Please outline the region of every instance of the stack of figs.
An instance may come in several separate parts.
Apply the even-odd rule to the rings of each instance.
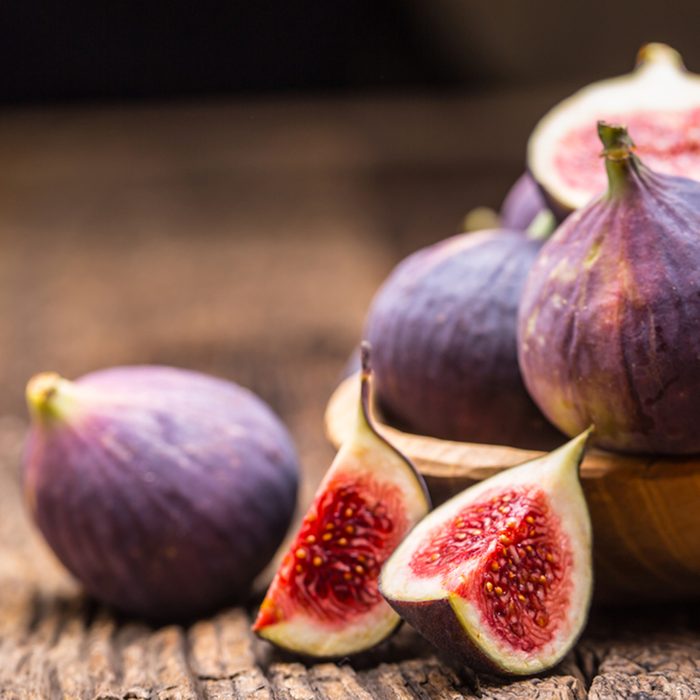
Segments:
[[[458,235],[416,252],[397,266],[376,295],[367,318],[366,335],[373,345],[378,401],[387,419],[414,433],[455,440],[544,449],[595,424],[594,443],[612,450],[677,454],[700,452],[700,436],[693,426],[700,407],[700,285],[700,186],[693,178],[700,178],[700,77],[687,74],[678,53],[666,46],[653,43],[642,48],[634,73],[590,86],[555,107],[537,126],[528,144],[528,172],[517,181],[501,207],[501,228]],[[561,225],[548,231],[541,226],[545,210]]]
[[[405,619],[439,648],[474,669],[510,675],[536,674],[556,664],[575,642],[585,624],[592,591],[591,526],[578,471],[588,441],[614,451],[679,455],[700,452],[700,289],[700,78],[687,73],[677,53],[663,44],[644,46],[633,74],[589,86],[551,110],[538,124],[528,144],[528,169],[504,199],[497,228],[456,235],[417,252],[399,264],[379,290],[368,312],[361,355],[356,427],[330,467],[285,554],[259,610],[253,629],[262,637],[288,650],[316,657],[346,656],[379,644]],[[298,466],[292,441],[282,423],[260,399],[236,384],[192,372],[162,367],[123,367],[89,374],[74,382],[44,372],[30,381],[27,392],[32,420],[22,474],[30,513],[57,556],[93,596],[126,612],[158,619],[190,618],[228,603],[245,602],[253,579],[271,559],[289,527],[296,501]],[[412,463],[375,430],[371,409],[374,403],[393,424],[426,436],[555,451],[474,485],[433,511],[425,485]]]

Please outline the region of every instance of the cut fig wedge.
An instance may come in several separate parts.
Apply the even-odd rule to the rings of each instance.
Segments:
[[[591,528],[587,507],[578,478],[578,470],[590,430],[585,432],[552,453],[501,473],[462,492],[428,515],[408,536],[383,567],[380,578],[380,590],[392,607],[412,626],[443,651],[478,671],[494,672],[505,675],[525,675],[538,673],[555,665],[573,645],[585,625],[592,591]]]
[[[287,650],[314,657],[344,656],[371,648],[391,634],[400,622],[400,618],[384,600],[378,589],[378,577],[383,564],[408,532],[430,509],[429,497],[423,480],[408,460],[375,431],[370,414],[370,385],[369,344],[362,345],[361,399],[354,432],[341,448],[322,482],[297,534],[268,591],[253,627],[259,636]]]
[[[687,72],[677,51],[663,44],[653,43],[643,46],[638,55],[637,66],[632,73],[589,85],[560,103],[542,118],[531,135],[528,145],[528,167],[534,178],[542,188],[550,204],[562,218],[569,212],[586,204],[595,196],[603,192],[607,184],[604,171],[600,166],[600,145],[597,138],[596,124],[600,120],[624,124],[637,145],[637,152],[647,165],[657,172],[700,180],[700,76]]]

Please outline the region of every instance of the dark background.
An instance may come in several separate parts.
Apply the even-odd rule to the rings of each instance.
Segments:
[[[683,53],[689,65],[700,64],[700,4],[696,2],[581,2],[490,0],[383,0],[375,2],[330,0],[195,2],[180,0],[145,2],[3,2],[0,6],[0,102],[15,103],[85,100],[115,100],[311,92],[439,90],[464,90],[559,83],[575,86],[593,78],[626,72],[639,45],[650,40],[669,42]]]
[[[25,422],[24,387],[31,374],[52,369],[72,379],[97,368],[123,364],[160,363],[197,369],[237,381],[260,394],[281,415],[295,436],[306,468],[305,499],[333,456],[323,437],[323,410],[358,339],[371,297],[393,266],[411,251],[461,231],[465,213],[481,204],[496,207],[524,168],[526,141],[535,123],[551,106],[588,81],[630,71],[639,46],[651,40],[668,42],[682,52],[689,67],[700,72],[700,3],[596,2],[449,0],[190,2],[183,1],[41,2],[0,2],[0,387],[0,414]]]

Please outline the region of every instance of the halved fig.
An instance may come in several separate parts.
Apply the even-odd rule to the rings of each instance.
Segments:
[[[637,153],[649,167],[658,172],[700,180],[700,75],[688,73],[678,52],[663,44],[654,43],[643,46],[638,55],[637,66],[632,73],[592,84],[564,100],[542,118],[531,135],[528,145],[528,168],[544,191],[549,202],[560,216],[584,205],[606,189],[605,173],[600,166],[600,148],[595,127],[599,120],[626,125],[637,146]]]
[[[397,627],[401,619],[383,599],[378,589],[378,578],[381,567],[407,533],[430,509],[429,495],[422,479],[409,461],[374,430],[370,414],[370,387],[369,344],[362,345],[361,399],[354,433],[341,448],[322,482],[297,534],[268,591],[253,627],[260,636],[279,646],[298,653],[319,657],[341,656],[363,651],[381,642]]]
[[[506,675],[535,674],[555,665],[573,645],[585,623],[592,591],[591,528],[587,507],[577,474],[589,430],[550,454],[510,469],[465,490],[432,512],[414,529],[385,564],[380,577],[380,591],[399,615],[439,648],[478,671],[494,672]]]

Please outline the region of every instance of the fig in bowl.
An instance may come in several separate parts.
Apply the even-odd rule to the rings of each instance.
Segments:
[[[526,172],[520,176],[507,193],[500,208],[500,226],[504,228],[525,231],[532,225],[538,215],[549,211],[540,188],[530,174]]]
[[[30,381],[26,392],[32,420],[23,463],[23,485],[31,515],[58,558],[95,598],[129,613],[160,620],[189,618],[225,604],[243,600],[253,579],[271,559],[288,528],[295,506],[298,477],[298,460],[289,435],[276,415],[254,394],[232,383],[194,372],[159,366],[116,367],[88,374],[73,382],[51,373],[39,374]]]
[[[540,231],[493,229],[457,235],[411,254],[394,269],[375,296],[366,319],[366,336],[372,345],[378,404],[387,420],[412,432],[442,439],[502,444],[543,450],[557,445],[562,438],[542,414],[527,393],[518,367],[516,334],[518,305],[527,274],[541,247]]]
[[[697,429],[700,395],[700,182],[653,171],[642,162],[625,127],[599,122],[598,133],[604,149],[600,170],[607,174],[608,190],[567,219],[544,245],[528,277],[522,297],[518,334],[520,367],[529,392],[542,411],[564,433],[573,436],[590,424],[596,424],[595,443],[607,449],[638,453],[678,455],[700,453],[700,433]]]

